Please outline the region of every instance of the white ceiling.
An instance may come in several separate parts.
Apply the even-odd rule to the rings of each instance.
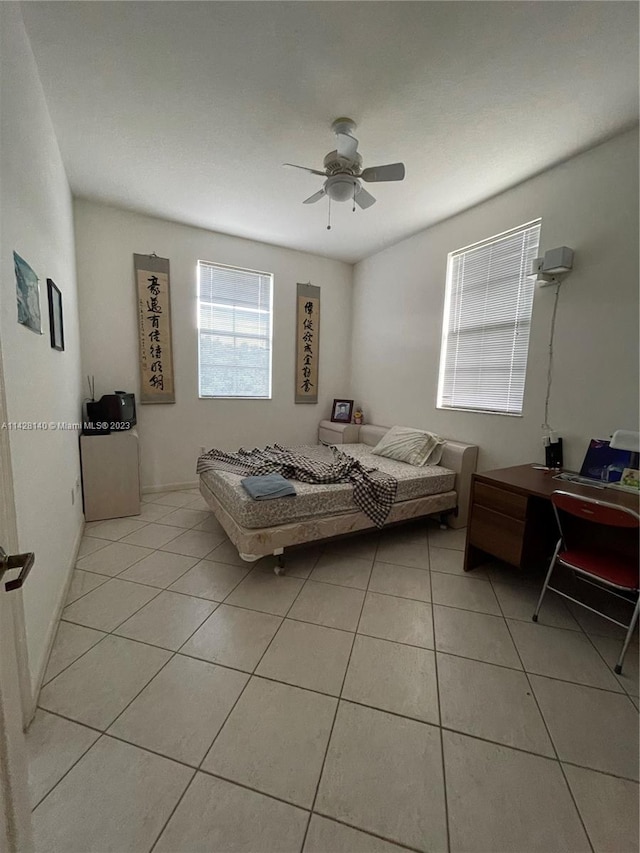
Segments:
[[[168,219],[353,262],[507,188],[633,124],[638,118],[638,5],[628,2],[202,2],[28,2],[21,5],[73,193]],[[371,209],[352,213],[350,203],[332,204],[333,230],[327,231],[327,200],[303,208],[301,201],[322,186],[322,178],[280,166],[286,161],[321,169],[323,156],[335,146],[329,123],[343,114],[355,119],[365,166],[404,160],[408,175],[403,183],[367,184],[379,201]]]

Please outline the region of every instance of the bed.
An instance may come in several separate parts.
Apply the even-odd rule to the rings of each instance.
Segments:
[[[243,475],[221,470],[206,470],[200,476],[200,492],[244,561],[255,561],[270,554],[278,556],[277,574],[281,573],[284,564],[282,557],[286,548],[377,528],[371,519],[356,506],[353,499],[353,487],[349,482],[324,485],[295,482],[296,496],[264,501],[254,501],[240,484]],[[322,421],[319,430],[319,444],[293,448],[297,452],[317,459],[328,460],[331,456],[330,445],[337,444],[339,450],[359,460],[366,466],[378,469],[396,478],[398,482],[396,498],[384,526],[426,516],[439,515],[441,522],[457,528],[466,526],[471,477],[477,462],[478,447],[447,439],[440,465],[419,467],[372,454],[371,450],[387,431],[387,427],[369,425],[358,427],[351,425],[335,430]]]

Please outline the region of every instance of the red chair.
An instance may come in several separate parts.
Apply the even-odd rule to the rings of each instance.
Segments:
[[[628,630],[615,669],[615,673],[621,673],[623,660],[639,617],[640,599],[639,592],[638,533],[640,526],[640,514],[619,505],[555,490],[551,498],[559,529],[560,535],[533,617],[536,623],[546,590],[550,590]],[[626,625],[549,584],[557,563],[569,569],[576,578],[635,605],[631,621]]]

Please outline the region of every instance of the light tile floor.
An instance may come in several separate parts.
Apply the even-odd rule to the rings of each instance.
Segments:
[[[622,677],[613,673],[620,633],[602,620],[568,608],[559,598],[549,597],[537,626],[529,620],[537,596],[536,579],[499,564],[463,574],[464,531],[442,531],[431,521],[298,550],[287,556],[287,576],[274,576],[271,557],[251,566],[242,562],[195,489],[147,496],[140,518],[89,523],[28,740],[37,851],[144,853],[391,853],[403,850],[493,853],[579,851],[627,853],[638,847],[638,643],[629,652]]]

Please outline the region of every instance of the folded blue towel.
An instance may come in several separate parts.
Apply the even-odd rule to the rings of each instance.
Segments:
[[[295,496],[296,492],[291,482],[278,473],[273,473],[259,476],[250,476],[242,479],[241,484],[254,500],[262,500],[279,498],[287,496]]]

